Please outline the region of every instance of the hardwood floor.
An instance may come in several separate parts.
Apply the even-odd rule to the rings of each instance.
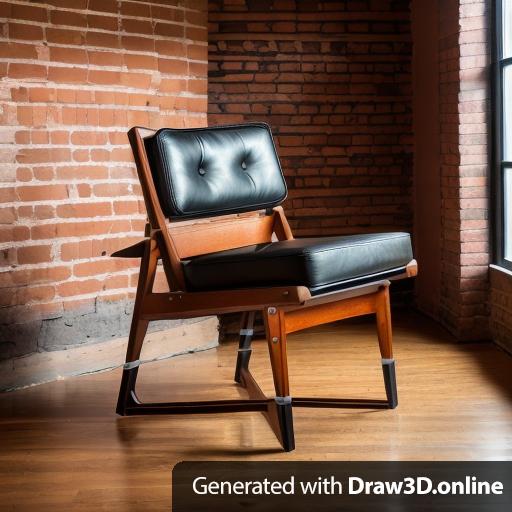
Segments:
[[[395,410],[373,411],[314,409],[294,409],[296,451],[284,454],[264,418],[258,413],[160,417],[116,417],[114,412],[121,370],[63,380],[0,396],[0,510],[155,511],[170,510],[171,467],[179,461],[212,459],[267,460],[512,460],[512,358],[491,344],[455,345],[445,332],[418,315],[394,319],[394,341],[400,406]],[[377,338],[373,323],[342,322],[289,336],[290,384],[293,395],[385,398]],[[138,390],[144,401],[236,397],[240,392],[232,380],[236,356],[234,343],[209,351],[145,365],[141,368]],[[272,380],[265,342],[256,342],[250,367],[265,392],[272,393]]]

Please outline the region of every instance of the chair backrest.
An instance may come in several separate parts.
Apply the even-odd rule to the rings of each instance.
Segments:
[[[154,135],[143,139],[153,179],[163,213],[167,218],[176,219],[206,217],[266,209],[276,206],[286,198],[287,192],[286,186],[269,127],[263,123],[247,123],[249,124],[189,129],[160,129]]]
[[[172,129],[153,130],[134,126],[128,133],[145,201],[148,218],[147,234],[158,232],[157,239],[167,278],[171,290],[187,290],[181,260],[194,256],[271,241],[274,235],[279,239],[292,239],[293,235],[280,203],[285,199],[287,191],[269,127],[261,122],[242,125],[180,130]]]

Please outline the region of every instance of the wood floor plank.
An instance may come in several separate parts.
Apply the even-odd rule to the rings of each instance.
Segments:
[[[27,510],[73,510],[146,511],[169,510],[171,469],[178,461],[187,460],[512,460],[512,358],[491,344],[457,344],[433,323],[417,315],[394,319],[394,341],[400,406],[395,410],[368,411],[364,410],[294,409],[296,451],[284,454],[264,418],[260,413],[158,417],[117,417],[114,412],[120,376],[120,370],[63,380],[0,396],[0,510],[22,511]],[[292,396],[385,398],[377,339],[373,323],[341,322],[289,336],[289,371]],[[143,400],[227,399],[245,395],[232,381],[236,355],[234,344],[141,367],[139,391]],[[273,387],[266,342],[255,342],[250,367],[264,392],[271,394]]]

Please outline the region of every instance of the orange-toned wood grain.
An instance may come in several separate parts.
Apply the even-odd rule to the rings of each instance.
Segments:
[[[326,303],[313,306],[300,308],[287,312],[285,322],[287,334],[315,326],[347,318],[369,314],[376,312],[376,293],[339,300],[335,302]]]
[[[289,396],[289,384],[287,355],[287,340],[285,326],[285,313],[281,310],[274,308],[265,308],[263,315],[273,375],[276,396],[282,397]]]
[[[184,259],[199,255],[223,251],[260,243],[270,242],[272,237],[274,222],[274,214],[266,215],[260,212],[216,217],[194,221],[173,222],[168,225],[169,233],[180,259]]]

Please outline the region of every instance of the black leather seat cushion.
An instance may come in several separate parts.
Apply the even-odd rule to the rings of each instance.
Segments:
[[[404,267],[413,259],[409,233],[394,233],[368,234],[338,237],[308,238],[260,244],[199,256],[183,262],[186,280],[191,290],[213,290],[217,289],[295,285],[302,285],[307,287],[315,294],[346,288],[374,280],[382,279],[404,271]]]
[[[286,198],[287,191],[269,126],[263,123],[249,123],[240,125],[187,129],[162,129],[144,140],[154,182],[163,212],[166,217],[201,217],[270,208],[279,204]]]

